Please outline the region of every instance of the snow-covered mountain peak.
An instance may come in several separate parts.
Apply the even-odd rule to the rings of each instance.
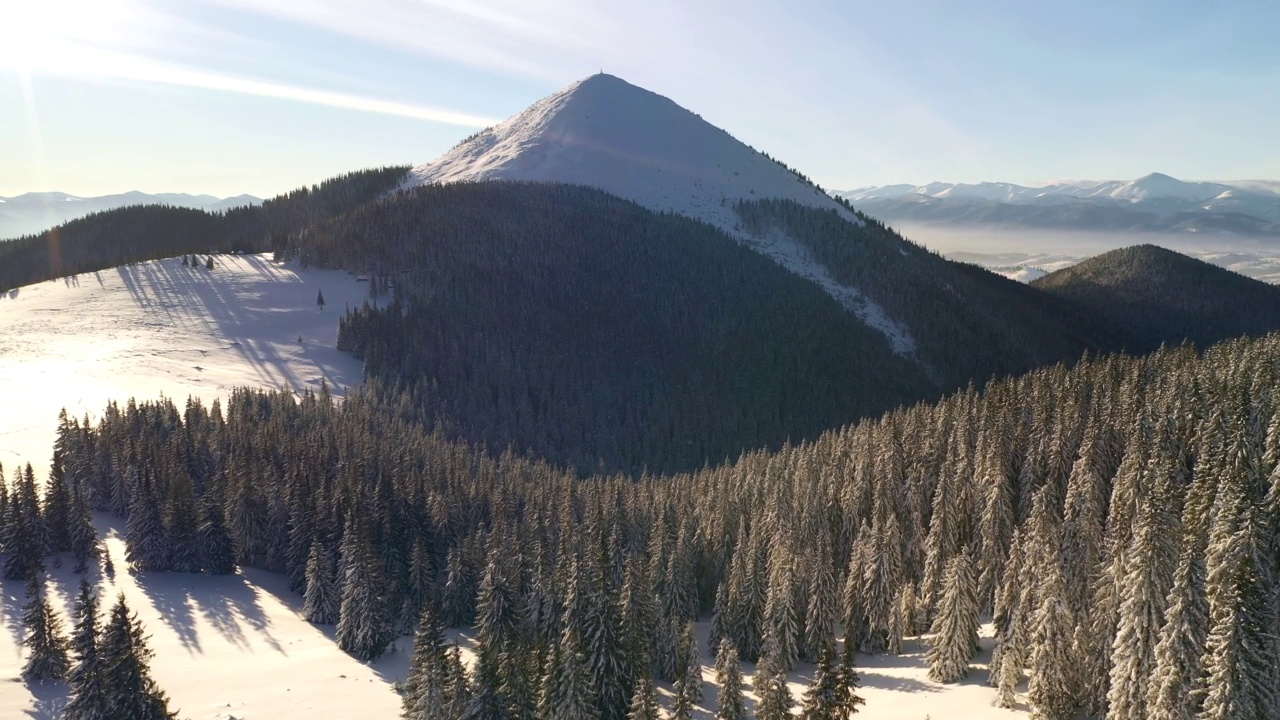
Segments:
[[[415,167],[409,176],[411,185],[484,180],[520,180],[558,182],[592,186],[655,210],[675,212],[707,222],[738,236],[735,202],[745,199],[784,198],[817,207],[835,209],[852,222],[860,222],[835,201],[782,166],[669,99],[607,74],[597,74],[568,86],[500,124],[466,140],[435,161]]]

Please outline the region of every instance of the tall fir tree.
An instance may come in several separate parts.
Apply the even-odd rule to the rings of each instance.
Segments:
[[[357,659],[363,661],[373,660],[383,654],[394,637],[389,609],[386,604],[384,583],[377,558],[363,530],[357,527],[350,527],[342,542],[342,563],[344,575],[340,593],[339,616],[337,626],[337,639],[340,648]]]
[[[929,676],[937,682],[954,683],[968,674],[969,664],[977,649],[978,625],[978,609],[977,586],[967,548],[950,561],[944,580],[944,586],[933,628],[934,637],[925,658],[929,668]]]
[[[843,720],[847,717],[842,685],[840,668],[836,666],[832,650],[828,648],[823,650],[814,671],[813,677],[806,691],[801,705],[800,720]]]
[[[75,608],[76,623],[71,640],[71,647],[75,660],[68,677],[71,692],[64,713],[64,720],[110,720],[108,705],[109,688],[105,684],[105,669],[100,647],[101,633],[97,594],[89,583],[82,578]]]
[[[313,541],[307,563],[303,610],[304,617],[309,621],[316,624],[334,624],[338,621],[340,600],[334,563],[330,553],[319,539]]]
[[[61,625],[61,621],[54,612],[45,594],[41,578],[34,576],[27,585],[28,602],[24,605],[23,622],[25,633],[22,643],[27,649],[28,657],[22,669],[22,677],[29,681],[62,680],[66,678],[69,667],[67,650],[68,642]]]
[[[716,720],[743,720],[747,717],[743,694],[743,680],[739,658],[736,648],[729,640],[723,640],[716,661],[716,669],[718,689]]]
[[[151,677],[149,665],[154,653],[147,645],[143,627],[138,619],[128,608],[124,596],[120,595],[111,611],[109,620],[104,630],[100,647],[103,666],[103,684],[107,689],[108,717],[136,720],[172,720],[177,714],[169,709],[168,698]]]

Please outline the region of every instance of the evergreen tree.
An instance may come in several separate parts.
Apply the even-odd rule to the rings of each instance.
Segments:
[[[1164,493],[1157,493],[1140,512],[1127,564],[1129,570],[1123,586],[1118,629],[1112,650],[1108,717],[1117,719],[1150,717],[1147,704],[1148,686],[1156,665],[1155,651],[1160,629],[1164,622],[1164,608],[1173,570],[1169,565],[1176,557],[1175,530],[1164,506]]]
[[[815,558],[810,567],[807,612],[805,616],[804,629],[803,658],[811,662],[816,661],[820,654],[824,645],[834,645],[836,638],[836,628],[839,618],[839,597],[835,569],[830,559],[830,552],[825,540],[819,543]]]
[[[756,720],[791,720],[791,709],[795,703],[790,691],[785,672],[781,671],[777,657],[777,652],[771,641],[767,640],[761,659],[757,665],[753,681],[754,690],[757,697],[756,714]]]
[[[1076,706],[1070,682],[1072,666],[1072,629],[1074,624],[1066,602],[1060,562],[1056,559],[1057,551],[1049,550],[1052,556],[1038,569],[1041,574],[1038,592],[1040,603],[1036,613],[1032,631],[1028,697],[1034,720],[1069,720],[1075,716]]]
[[[625,720],[661,720],[662,716],[658,706],[656,693],[652,679],[646,672],[636,681],[628,712]]]
[[[1206,674],[1202,693],[1203,703],[1199,718],[1203,720],[1274,717],[1279,711],[1275,684],[1273,631],[1275,620],[1266,588],[1265,563],[1258,524],[1253,515],[1254,511],[1235,481],[1223,485],[1232,489],[1219,491],[1226,501],[1219,503],[1219,526],[1235,525],[1228,536],[1225,527],[1216,534],[1214,545],[1210,549],[1210,567],[1206,584],[1210,610],[1211,624],[1205,647],[1204,663]]]
[[[105,669],[100,649],[100,625],[98,609],[98,597],[86,580],[82,579],[75,609],[76,625],[71,640],[71,648],[76,658],[68,679],[72,691],[64,713],[64,720],[110,720],[108,705],[109,690],[105,684]]]
[[[74,570],[77,574],[87,572],[91,564],[96,564],[103,553],[92,520],[91,514],[81,495],[77,494],[72,497],[69,531],[70,535],[71,549],[75,563]]]
[[[945,577],[943,592],[934,624],[932,644],[925,658],[929,668],[929,677],[939,682],[955,682],[967,675],[970,661],[977,650],[978,618],[977,586],[967,548],[950,561]]]
[[[572,625],[567,625],[560,642],[549,658],[538,705],[541,720],[592,720],[595,716],[593,690],[589,683],[588,672],[576,630]]]
[[[857,713],[866,700],[856,693],[861,683],[860,677],[856,669],[856,658],[857,650],[856,645],[851,642],[847,634],[843,644],[841,663],[839,670],[839,681],[841,718]]]
[[[1147,703],[1151,720],[1194,720],[1198,709],[1193,691],[1197,688],[1202,671],[1202,659],[1208,628],[1208,605],[1204,593],[1204,558],[1196,544],[1189,540],[1184,545],[1169,596],[1165,621],[1155,653],[1155,670],[1149,686]]]
[[[235,548],[230,534],[225,523],[221,506],[215,502],[204,502],[203,517],[199,528],[198,545],[199,563],[203,570],[210,575],[225,575],[234,573],[236,567]]]
[[[340,648],[362,662],[375,659],[385,651],[393,638],[391,618],[385,600],[385,590],[376,556],[361,528],[351,527],[343,538],[342,549],[342,565],[345,572],[340,592],[339,617],[337,625],[337,639]]]
[[[28,602],[24,605],[23,624],[26,635],[21,643],[28,649],[28,657],[22,669],[22,675],[27,681],[64,680],[68,673],[67,639],[63,632],[60,619],[54,613],[44,593],[41,580],[37,576],[28,581],[27,590]]]
[[[164,526],[167,536],[170,556],[168,566],[169,571],[190,573],[199,572],[202,568],[202,562],[199,532],[199,523],[189,481],[182,477],[173,479],[170,485],[170,492],[164,515]]]
[[[154,484],[143,475],[131,489],[126,539],[126,557],[132,570],[143,572],[161,572],[169,569],[170,548],[154,491]]]
[[[813,678],[804,695],[800,715],[800,720],[844,720],[847,716],[839,667],[835,667],[832,649],[824,649],[815,669]]]
[[[704,700],[701,653],[698,644],[693,624],[688,622],[681,636],[677,655],[680,660],[681,672],[675,683],[675,691],[678,697],[677,704],[692,709]]]
[[[107,693],[108,717],[137,720],[171,720],[177,714],[169,710],[167,697],[150,676],[149,665],[154,653],[147,647],[143,626],[128,608],[123,595],[120,595],[110,614],[110,618],[104,630],[100,647],[103,668],[102,681]]]
[[[401,688],[402,698],[402,717],[406,720],[430,720],[444,716],[448,674],[445,641],[438,611],[428,602],[423,608],[414,641],[414,648],[409,670]]]
[[[743,680],[737,650],[731,642],[724,640],[721,645],[716,661],[717,683],[719,688],[717,710],[715,716],[716,720],[743,720],[747,717],[743,695]]]
[[[316,303],[321,310],[325,309],[324,308],[326,303],[323,295],[322,290],[318,292]]]

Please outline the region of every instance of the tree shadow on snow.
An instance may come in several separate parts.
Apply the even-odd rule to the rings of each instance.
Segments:
[[[24,715],[33,720],[61,720],[68,702],[70,693],[69,687],[66,683],[57,681],[28,682],[25,687],[35,699],[34,705],[25,710]]]

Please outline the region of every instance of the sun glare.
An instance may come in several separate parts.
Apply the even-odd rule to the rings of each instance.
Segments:
[[[59,67],[74,61],[75,52],[68,52],[76,46],[116,44],[126,40],[124,32],[137,13],[134,0],[12,0],[0,3],[0,67],[26,73],[50,66]]]

